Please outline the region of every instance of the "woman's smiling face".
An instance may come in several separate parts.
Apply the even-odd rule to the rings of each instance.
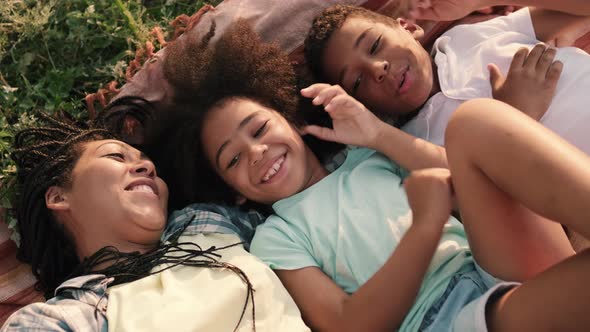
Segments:
[[[406,28],[406,22],[388,24],[361,17],[351,16],[345,20],[340,29],[336,30],[327,42],[322,59],[322,66],[324,74],[331,83],[341,85],[346,91],[373,111],[384,114],[395,115],[405,114],[416,110],[426,101],[430,94],[433,86],[433,77],[431,60],[429,55],[416,39],[422,35],[422,31],[418,26],[410,25]]]
[[[82,152],[72,171],[71,184],[63,190],[64,208],[73,220],[70,231],[97,239],[103,237],[103,245],[112,245],[120,241],[148,245],[157,243],[166,224],[167,213],[168,191],[166,184],[157,176],[154,164],[141,152],[125,143],[115,140],[99,140],[83,143],[80,147]]]
[[[225,182],[245,198],[259,203],[270,204],[299,192],[319,180],[323,169],[317,159],[303,141],[296,129],[279,113],[256,102],[245,98],[231,98],[209,111],[204,120],[201,136],[204,151],[210,163]]]

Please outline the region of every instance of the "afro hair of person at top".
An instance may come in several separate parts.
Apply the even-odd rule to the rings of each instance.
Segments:
[[[309,123],[331,126],[329,115],[299,95],[299,88],[308,82],[298,81],[293,65],[286,54],[276,44],[263,42],[246,20],[239,20],[229,27],[215,44],[208,43],[214,33],[214,26],[202,37],[186,43],[169,45],[164,70],[166,77],[177,91],[174,102],[178,107],[167,112],[159,112],[152,126],[147,126],[145,151],[157,163],[159,173],[170,187],[170,207],[174,209],[197,201],[216,202],[235,205],[237,194],[217,174],[206,159],[201,143],[200,135],[204,118],[208,111],[234,98],[247,98],[277,111],[291,123],[297,126]],[[339,144],[321,141],[305,135],[304,140],[321,160],[344,147]],[[244,208],[268,210],[257,204],[246,204]]]

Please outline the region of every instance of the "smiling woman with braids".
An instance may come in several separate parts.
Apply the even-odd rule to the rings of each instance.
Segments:
[[[18,198],[15,206],[21,240],[19,259],[30,264],[39,281],[38,286],[50,301],[32,304],[14,313],[3,326],[2,331],[16,331],[33,329],[59,331],[155,330],[250,331],[271,331],[307,331],[296,306],[271,270],[244,250],[243,243],[251,238],[257,218],[244,213],[219,206],[195,204],[173,214],[166,225],[168,190],[163,180],[158,177],[155,166],[142,152],[116,139],[108,131],[40,114],[47,126],[25,129],[16,135],[12,157],[17,165]]]

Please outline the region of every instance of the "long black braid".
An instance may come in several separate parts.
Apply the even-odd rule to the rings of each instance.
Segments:
[[[61,224],[55,221],[45,202],[45,193],[50,186],[62,186],[66,187],[70,184],[72,169],[82,153],[77,144],[93,140],[113,138],[113,134],[101,129],[94,129],[66,118],[58,119],[38,112],[39,119],[49,126],[24,129],[16,134],[13,151],[11,155],[17,166],[17,192],[15,209],[21,241],[16,256],[22,261],[31,264],[33,273],[38,279],[37,288],[45,293],[45,297],[50,297],[53,291],[71,272],[79,263],[74,243]]]
[[[40,122],[45,122],[45,126],[35,127],[22,130],[16,134],[11,158],[17,163],[17,191],[15,209],[21,241],[16,256],[22,261],[31,264],[33,273],[38,279],[37,288],[44,292],[46,298],[52,297],[55,290],[61,283],[70,278],[92,273],[99,273],[115,279],[111,285],[127,283],[168,269],[180,265],[227,269],[237,274],[247,286],[246,299],[236,330],[242,321],[248,302],[252,300],[252,318],[255,323],[254,289],[246,274],[239,267],[217,260],[222,256],[217,252],[240,243],[225,247],[203,249],[195,243],[177,243],[178,236],[171,241],[145,253],[134,252],[125,254],[112,247],[104,247],[81,262],[77,255],[74,239],[61,224],[57,222],[45,202],[45,194],[50,186],[61,186],[66,188],[71,185],[71,177],[72,171],[83,151],[82,144],[91,141],[117,138],[110,132],[101,128],[97,122],[91,125],[80,122],[76,122],[67,116],[61,119],[38,112]]]
[[[234,331],[238,329],[244,317],[248,303],[252,300],[252,313],[253,331],[256,331],[255,318],[254,288],[246,273],[236,266],[231,264],[218,261],[221,256],[218,251],[244,244],[240,242],[222,247],[212,247],[205,249],[193,242],[178,242],[174,240],[142,254],[138,252],[124,253],[112,246],[103,248],[82,262],[71,275],[71,277],[93,273],[102,274],[114,278],[113,282],[109,286],[127,283],[140,279],[146,276],[156,274],[180,265],[195,267],[225,269],[237,274],[247,287],[247,291],[244,305]],[[104,268],[96,268],[104,265]]]

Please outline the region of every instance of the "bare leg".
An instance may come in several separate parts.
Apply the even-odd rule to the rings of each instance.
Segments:
[[[446,143],[449,162],[465,228],[476,260],[490,273],[507,280],[526,280],[574,253],[560,225],[549,220],[557,220],[586,236],[590,236],[590,158],[564,141],[553,133],[506,104],[492,100],[475,100],[464,103],[453,117],[447,129]]]
[[[455,113],[447,130],[447,150],[455,187],[472,247],[479,263],[492,273],[503,277],[521,273],[524,277],[535,276],[519,287],[505,294],[487,306],[487,318],[489,331],[566,331],[587,330],[590,325],[590,317],[587,313],[590,297],[588,282],[590,278],[590,249],[559,262],[560,257],[569,255],[562,231],[531,211],[535,211],[550,219],[559,221],[585,236],[590,237],[590,158],[537,123],[505,104],[491,100],[475,100],[466,103]],[[535,264],[527,264],[527,257],[518,253],[526,252]],[[543,272],[543,266],[553,266]]]
[[[489,304],[486,313],[488,327],[489,331],[587,331],[590,327],[590,316],[587,311],[590,303],[590,291],[588,283],[590,279],[590,250],[586,250],[545,271],[534,278],[525,282],[519,287],[503,295],[493,303]]]

